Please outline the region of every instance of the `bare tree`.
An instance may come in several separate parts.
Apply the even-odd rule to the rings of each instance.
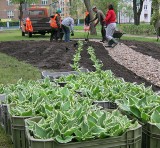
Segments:
[[[140,23],[140,16],[142,11],[143,5],[144,0],[133,0],[133,7],[134,19],[134,23],[135,25],[139,25]]]

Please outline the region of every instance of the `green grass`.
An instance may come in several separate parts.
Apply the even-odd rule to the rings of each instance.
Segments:
[[[50,34],[46,34],[45,36],[36,34],[37,35],[33,35],[33,37],[29,38],[28,35],[24,36],[21,36],[21,30],[10,30],[8,31],[0,31],[0,41],[10,41],[27,40],[47,40],[49,41]],[[157,43],[156,39],[156,35],[153,37],[144,36],[143,34],[143,36],[127,35],[123,35],[121,39],[128,40],[134,40],[148,42],[153,42]],[[87,36],[87,32],[84,32],[83,27],[84,26],[77,26],[73,27],[75,28],[75,35],[70,39],[85,39]],[[97,29],[97,33],[98,31],[97,35],[89,35],[89,38],[101,39],[100,27],[98,25]]]
[[[156,36],[154,37],[138,36],[133,36],[135,35],[131,36],[133,35],[128,36],[130,35],[125,36],[127,35],[123,35],[121,39],[124,40],[132,40],[146,42],[152,42],[160,44],[160,42],[157,42]]]
[[[6,135],[2,127],[0,125],[0,148],[12,148],[13,147],[12,144],[10,137]]]
[[[48,40],[49,38],[49,34],[44,35],[46,36],[36,34],[35,36],[34,34],[32,38],[27,37],[29,36],[28,35],[24,36],[21,35],[21,30],[9,30],[5,31],[0,31],[0,41],[11,41],[26,40],[43,40],[41,39],[45,40],[44,39]]]
[[[40,79],[40,71],[36,68],[30,65],[23,62],[21,62],[14,58],[1,53],[0,54],[0,83],[5,84],[12,83],[16,83],[19,79],[23,78],[22,79],[26,81],[32,79],[32,80],[39,79]]]

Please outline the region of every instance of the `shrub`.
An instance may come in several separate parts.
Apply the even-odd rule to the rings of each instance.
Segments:
[[[147,24],[141,24],[137,26],[138,25],[130,24],[121,24],[118,26],[119,30],[121,30],[126,33],[128,34],[143,35],[151,35],[155,34],[155,30],[153,25]]]

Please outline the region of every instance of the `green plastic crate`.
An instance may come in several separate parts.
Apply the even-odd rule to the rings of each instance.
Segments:
[[[4,101],[6,97],[5,98],[5,94],[0,94],[0,124],[2,124],[2,115],[3,117],[2,111],[2,107],[3,101]]]
[[[121,136],[102,139],[93,140],[89,141],[77,142],[73,142],[65,144],[60,144],[56,142],[52,139],[48,139],[44,140],[40,139],[36,139],[31,135],[27,126],[27,120],[35,121],[36,122],[40,121],[41,117],[36,117],[32,118],[25,120],[26,132],[26,136],[28,143],[28,148],[141,148],[142,129],[141,125],[140,124],[137,128],[129,130]]]
[[[145,123],[147,124],[142,123],[139,119],[138,121],[140,125],[141,123],[142,127],[142,146],[140,147],[145,148],[160,148],[160,129],[154,125],[150,123]],[[137,118],[132,116],[132,115],[125,111],[122,111],[121,109],[121,113],[124,113],[122,114],[127,115],[127,117],[131,119],[136,119],[137,121]]]
[[[2,105],[0,103],[0,124],[2,124]]]
[[[160,129],[158,128],[154,125],[150,123],[148,123],[142,126],[142,148],[160,148]]]
[[[117,104],[113,102],[105,101],[94,101],[93,104],[97,104],[95,105],[102,107],[102,109],[108,110],[109,111],[113,111],[118,108]]]
[[[8,105],[6,104],[2,104],[1,107],[1,112],[2,116],[1,120],[2,120],[1,124],[4,129],[5,133],[9,135],[13,134],[12,133],[11,128],[11,123],[8,110]]]
[[[25,127],[24,120],[28,118],[31,118],[29,117],[13,116],[11,116],[12,133],[13,144],[13,148],[28,148],[27,145],[25,134]]]
[[[73,71],[63,72],[56,72],[46,71],[42,71],[41,76],[42,79],[49,77],[52,81],[57,78],[58,78],[62,76],[66,76],[72,74],[76,74],[77,76],[78,72],[77,71]],[[89,70],[85,68],[80,68],[80,71],[83,72],[89,72]]]
[[[12,134],[13,148],[28,148],[25,135],[25,124],[24,120],[28,118],[30,118],[30,116],[14,116],[10,115],[11,125],[12,130]],[[10,113],[10,108],[15,106],[15,104],[10,104],[12,105],[9,105],[8,109]]]

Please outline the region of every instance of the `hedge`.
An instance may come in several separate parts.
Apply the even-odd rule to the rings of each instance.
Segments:
[[[12,21],[8,23],[10,24],[9,25],[10,27],[15,26],[19,26],[19,21]],[[7,27],[7,22],[0,22],[0,27]]]
[[[119,30],[120,30],[128,34],[139,35],[154,35],[155,33],[155,29],[153,25],[147,24],[141,24],[137,26],[138,25],[130,24],[120,24],[118,25],[117,25]]]

